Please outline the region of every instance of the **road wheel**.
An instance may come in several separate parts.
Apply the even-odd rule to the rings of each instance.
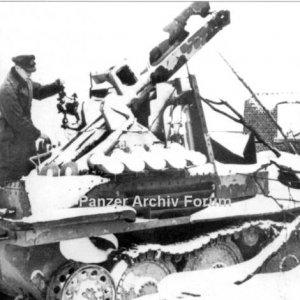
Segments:
[[[238,248],[232,241],[228,240],[229,241],[218,241],[210,244],[201,249],[194,252],[190,254],[185,267],[183,271],[190,271],[207,269],[214,268],[221,268],[237,264],[243,261],[242,254]]]
[[[91,264],[86,265],[70,262],[60,268],[58,271],[53,277],[49,286],[46,300],[115,300],[115,288],[113,280],[107,270],[97,265]]]
[[[161,258],[155,258],[155,256],[150,253],[146,254],[143,254],[129,263],[122,261],[118,262],[115,266],[112,271],[113,277],[115,273],[116,274],[114,278],[117,283],[117,300],[129,300],[146,295],[152,294],[158,292],[158,284],[163,278],[172,273],[177,271],[174,266],[169,259],[168,260]]]

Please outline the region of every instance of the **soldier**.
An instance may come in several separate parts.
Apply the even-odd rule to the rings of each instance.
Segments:
[[[11,69],[6,79],[0,88],[0,186],[7,182],[18,180],[23,176],[28,174],[34,166],[28,159],[36,153],[35,146],[35,141],[39,138],[49,140],[48,136],[42,133],[34,125],[31,118],[31,106],[33,98],[40,100],[53,95],[59,92],[63,89],[62,81],[58,79],[53,83],[48,85],[43,86],[30,80],[32,73],[36,71],[35,55],[22,55],[11,58],[15,65]]]

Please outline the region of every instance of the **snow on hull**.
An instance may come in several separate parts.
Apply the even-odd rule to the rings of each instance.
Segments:
[[[32,173],[25,178],[24,178],[33,216],[34,214],[46,213],[50,211],[69,208],[78,204],[80,197],[86,194],[90,190],[97,185],[107,182],[108,180],[98,176],[89,175],[83,176],[63,176],[59,177],[41,176]],[[54,212],[50,213],[54,215]]]
[[[257,163],[248,165],[236,164],[226,164],[218,162],[215,162],[218,175],[224,175],[222,176],[228,175],[237,174],[247,174],[252,173],[258,170],[261,166],[265,164],[270,163],[271,160],[276,162],[281,165],[291,168],[295,170],[300,170],[300,155],[293,154],[285,152],[280,152],[281,156],[277,158],[274,153],[270,151],[265,151],[257,153]],[[273,178],[277,178],[277,174],[278,168],[274,167],[268,167],[267,169],[272,177]],[[198,170],[198,166],[190,169],[191,175],[193,175],[194,170]]]
[[[283,207],[281,207],[271,198],[267,197],[263,195],[258,195],[253,198],[248,199],[233,203],[231,205],[221,206],[211,206],[204,209],[196,213],[191,216],[191,222],[201,221],[206,220],[210,220],[226,218],[235,217],[258,216],[267,214],[271,214],[280,213],[282,209],[287,210],[295,209],[296,208],[300,208],[300,203],[296,203],[287,201],[276,201]]]
[[[277,166],[271,165],[266,168],[268,172],[268,179],[269,191],[268,195],[259,194],[250,199],[233,203],[229,206],[211,206],[201,211],[196,213],[191,216],[191,221],[204,220],[209,220],[221,218],[234,217],[252,215],[258,215],[279,213],[283,210],[289,210],[297,208],[300,208],[300,189],[289,188],[278,181],[279,170]],[[216,162],[216,166],[218,174],[223,176],[235,174],[243,174],[248,175],[258,170],[262,165],[270,163],[271,160],[279,164],[295,170],[300,170],[300,156],[291,153],[281,152],[281,156],[277,158],[272,151],[258,152],[258,163],[251,165],[239,165],[223,164]],[[191,170],[191,175],[194,175],[195,170]]]
[[[24,218],[20,220],[16,220],[17,222],[21,222],[30,224],[44,222],[63,220],[86,216],[95,216],[103,214],[114,213],[119,213],[130,210],[135,211],[133,208],[126,206],[109,206],[105,207],[89,207],[75,208],[57,209],[53,209],[48,211],[44,211],[38,212],[33,215],[28,217],[24,217]],[[9,220],[10,222],[14,222],[14,220]]]
[[[80,197],[84,195],[95,186],[106,182],[109,180],[98,176],[89,175],[83,176],[69,176],[55,177],[41,176],[31,173],[25,180],[26,187],[31,205],[32,216],[23,219],[24,222],[31,223],[77,217],[84,215],[93,215],[120,210],[121,208],[83,208],[69,209],[78,204]],[[254,215],[252,216],[267,214],[277,213],[284,209],[288,210],[300,207],[300,190],[288,188],[277,180],[278,174],[278,168],[274,164],[266,168],[269,173],[269,195],[260,195],[250,199],[233,203],[229,206],[211,206],[191,216],[191,221],[208,220],[231,217]],[[244,174],[251,174],[260,168],[262,164],[268,163],[272,160],[276,161],[278,164],[300,170],[300,156],[282,152],[281,157],[277,158],[272,152],[267,151],[258,154],[258,163],[253,165],[228,165],[216,163],[217,170],[219,175]],[[203,174],[208,174],[213,172],[213,164],[205,164],[202,166],[189,168],[190,175]],[[277,199],[284,199],[276,202],[270,196],[274,197]],[[285,201],[291,198],[299,202]],[[278,203],[282,206],[281,208]]]

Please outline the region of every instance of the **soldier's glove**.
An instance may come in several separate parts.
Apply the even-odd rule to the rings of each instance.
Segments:
[[[40,138],[45,141],[43,142],[46,144],[51,144],[51,140],[49,136],[43,133],[41,133]]]
[[[60,91],[64,90],[64,87],[65,81],[61,79],[57,79],[55,82],[55,83],[60,89]]]

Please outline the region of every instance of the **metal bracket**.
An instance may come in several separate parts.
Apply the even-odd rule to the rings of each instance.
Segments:
[[[217,170],[216,168],[213,150],[209,133],[208,132],[206,121],[204,113],[200,94],[195,75],[189,74],[189,79],[194,95],[201,124],[208,154],[208,158],[209,162],[213,164],[214,168],[215,174],[217,174]]]

